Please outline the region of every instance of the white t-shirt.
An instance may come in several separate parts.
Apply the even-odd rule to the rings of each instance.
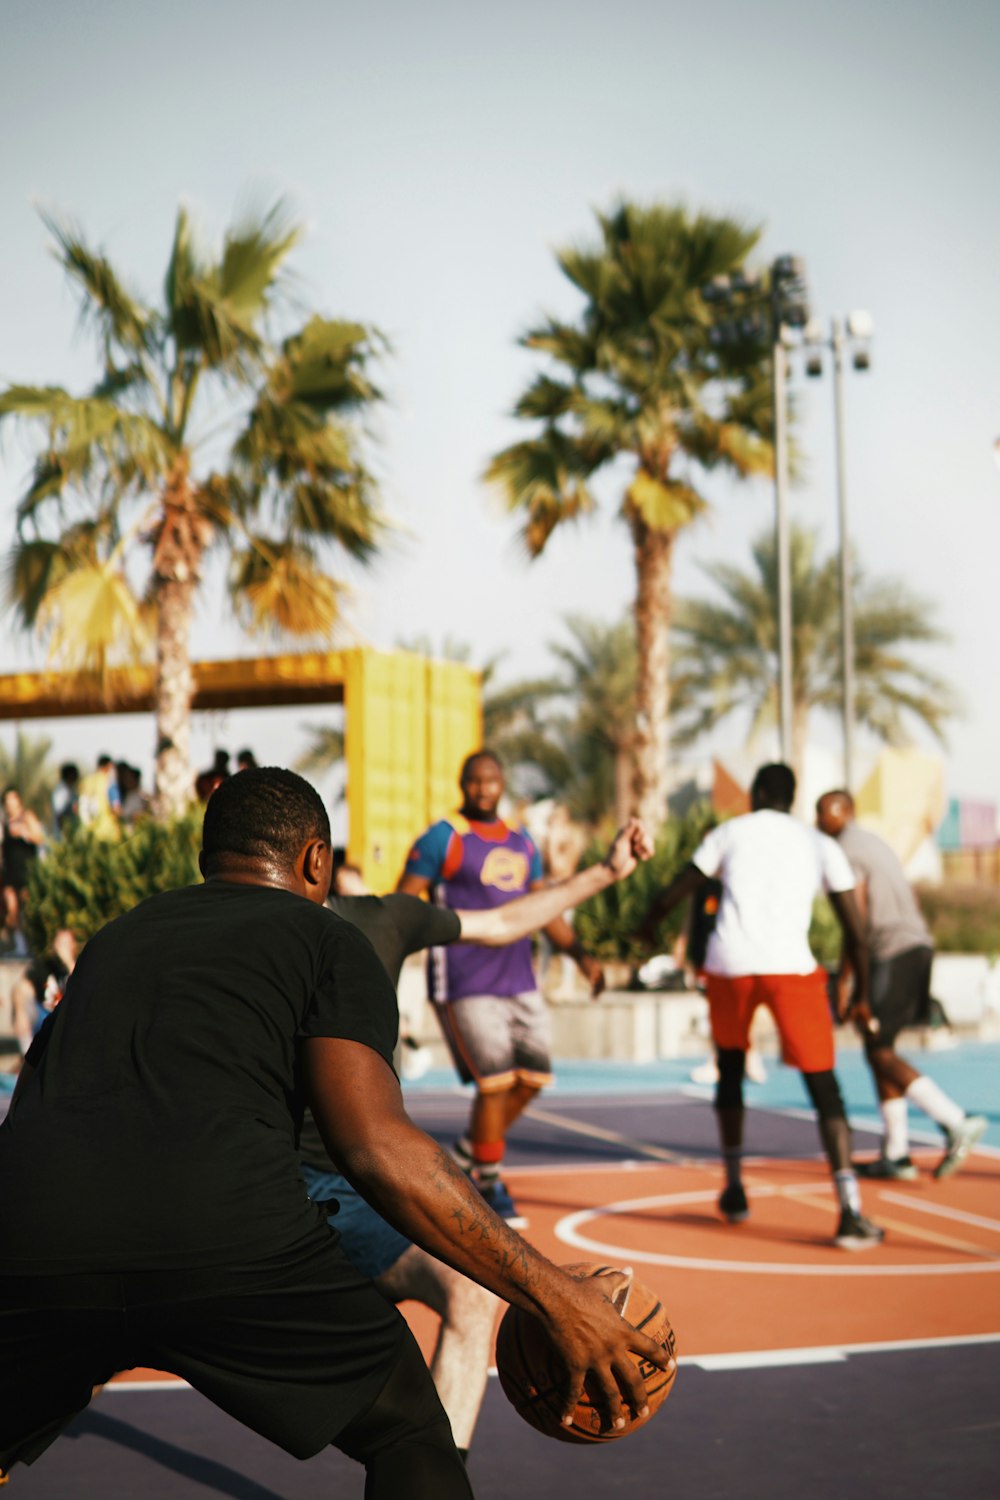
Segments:
[[[852,889],[856,882],[849,862],[834,840],[785,813],[762,809],[721,824],[707,835],[691,858],[695,866],[707,876],[720,879],[723,889],[716,926],[708,941],[705,969],[710,974],[732,977],[754,974],[808,974],[818,966],[807,942],[814,898],[820,890],[838,892]]]

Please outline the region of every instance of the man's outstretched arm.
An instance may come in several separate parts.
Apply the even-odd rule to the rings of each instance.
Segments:
[[[540,887],[499,907],[483,910],[457,910],[461,925],[460,941],[489,946],[503,946],[543,928],[561,917],[568,907],[577,905],[631,874],[640,862],[650,858],[653,852],[653,841],[642,823],[634,818],[618,832],[601,862],[551,885]]]

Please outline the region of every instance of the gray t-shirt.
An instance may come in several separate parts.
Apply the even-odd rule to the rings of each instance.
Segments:
[[[932,939],[900,861],[887,842],[852,821],[839,834],[837,841],[848,859],[859,881],[866,885],[868,919],[867,934],[871,958],[876,961],[888,959],[915,947],[932,947]]]

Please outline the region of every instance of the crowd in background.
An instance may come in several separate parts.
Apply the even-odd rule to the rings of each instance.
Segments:
[[[110,754],[100,754],[93,769],[84,774],[74,761],[61,764],[58,780],[46,807],[27,807],[19,787],[9,785],[3,793],[0,815],[0,957],[31,958],[23,921],[27,900],[30,867],[51,842],[71,837],[77,829],[86,829],[95,838],[113,841],[126,836],[151,809],[151,794],[143,788],[141,771],[126,760],[114,760]],[[219,784],[232,774],[230,753],[217,749],[211,766],[195,777],[194,796],[205,803]],[[236,757],[236,772],[257,765],[252,750],[244,749]]]

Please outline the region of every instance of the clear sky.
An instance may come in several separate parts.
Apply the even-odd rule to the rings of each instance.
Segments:
[[[505,650],[505,677],[542,671],[566,613],[620,618],[635,588],[629,546],[609,491],[604,519],[553,540],[544,559],[527,567],[479,478],[487,457],[517,433],[507,411],[534,367],[514,338],[543,309],[572,315],[577,303],[554,264],[553,248],[591,234],[594,214],[617,197],[672,200],[764,225],[761,260],[789,251],[806,259],[814,311],[822,317],[864,307],[875,317],[872,371],[847,378],[848,483],[854,541],[869,572],[899,576],[934,604],[952,642],[925,659],[951,678],[966,707],[950,734],[949,792],[1000,800],[1000,705],[995,666],[1000,480],[992,445],[1000,433],[1000,196],[998,185],[1000,10],[993,1],[847,0],[816,6],[719,0],[712,8],[661,0],[426,3],[195,0],[3,0],[1,63],[0,381],[58,382],[81,391],[94,374],[89,342],[75,330],[75,301],[47,250],[38,204],[69,212],[140,288],[156,296],[180,199],[218,234],[242,200],[288,194],[310,231],[295,263],[307,304],[379,325],[395,349],[382,377],[391,399],[377,426],[386,507],[402,529],[388,557],[354,581],[353,621],[361,637],[383,647],[416,634],[468,640],[478,661]],[[744,561],[749,540],[773,521],[772,486],[711,481],[712,516],[682,537],[675,578],[680,593],[701,588],[698,562]],[[808,473],[793,495],[793,514],[835,545],[831,380],[807,382],[795,375]],[[312,713],[199,719],[196,752],[248,740],[276,758]],[[106,745],[148,765],[152,732],[140,720],[114,726],[52,723],[57,752],[87,756]],[[29,450],[11,434],[0,451],[0,543],[6,544]],[[209,601],[203,605],[194,646],[202,656],[245,650]],[[42,660],[0,624],[0,672]]]

